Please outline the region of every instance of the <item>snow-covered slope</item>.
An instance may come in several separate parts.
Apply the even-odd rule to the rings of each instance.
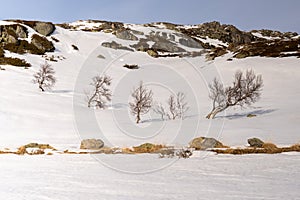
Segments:
[[[11,54],[16,57],[24,58],[33,65],[27,70],[10,66],[2,66],[7,70],[1,71],[1,103],[0,113],[1,121],[1,146],[19,145],[34,141],[69,146],[78,145],[80,138],[102,136],[114,146],[126,146],[137,145],[146,141],[177,145],[186,145],[194,137],[198,135],[217,137],[227,145],[245,145],[248,137],[255,136],[281,145],[299,142],[298,126],[300,106],[297,102],[298,89],[297,82],[299,74],[299,58],[265,58],[257,57],[227,61],[231,54],[220,57],[213,61],[206,61],[205,57],[183,58],[176,57],[166,58],[153,58],[142,52],[131,52],[107,48],[100,45],[103,41],[114,40],[123,44],[129,41],[116,38],[114,35],[100,32],[95,33],[79,31],[71,31],[58,27],[52,36],[59,40],[55,45],[56,50],[52,53],[47,53],[48,57],[53,56],[66,58],[55,62],[49,62],[56,70],[57,83],[53,90],[43,93],[39,91],[37,86],[32,83],[32,76],[44,61],[43,57],[28,54],[24,55]],[[231,84],[233,74],[237,69],[246,70],[250,68],[254,69],[256,73],[262,74],[264,82],[264,88],[261,100],[250,108],[242,110],[238,108],[232,109],[213,120],[205,120],[205,115],[209,112],[211,105],[208,96],[207,84],[215,77],[221,77],[225,84]],[[128,108],[130,92],[140,81],[144,81],[154,92],[155,101],[165,103],[170,93],[181,91],[186,93],[190,108],[184,121],[161,121],[155,113],[143,117],[145,127],[138,127],[133,123],[134,119],[129,113]],[[84,92],[92,89],[88,86],[92,77],[103,72],[113,78],[113,102],[108,110],[96,110],[87,108],[85,100]],[[123,68],[123,64],[136,64],[141,67],[137,70],[130,70]],[[250,119],[245,116],[251,112],[258,116]],[[98,128],[93,128],[92,124],[97,117]],[[73,50],[72,45],[76,45],[80,51]],[[88,118],[84,115],[92,116],[95,112],[95,117]],[[99,58],[99,54],[106,58]]]
[[[230,146],[245,146],[249,137],[257,137],[280,146],[300,143],[299,105],[300,92],[298,82],[300,78],[300,59],[295,57],[281,58],[272,58],[256,57],[228,60],[233,55],[229,53],[212,61],[207,61],[205,55],[193,57],[170,57],[154,58],[143,52],[110,49],[102,46],[103,42],[114,41],[127,46],[133,41],[121,40],[111,33],[75,31],[57,27],[52,36],[60,41],[54,43],[56,51],[46,55],[64,58],[55,62],[47,61],[55,68],[57,83],[51,91],[41,92],[32,82],[33,75],[45,61],[44,57],[30,54],[20,55],[7,52],[5,54],[25,59],[33,65],[28,69],[19,68],[12,66],[0,66],[6,70],[0,70],[0,148],[15,148],[31,142],[48,143],[60,150],[78,148],[82,138],[99,138],[104,140],[107,146],[118,146],[125,147],[138,145],[147,142],[174,145],[180,147],[185,146],[194,138],[198,136],[214,137]],[[86,156],[80,157],[72,155],[65,160],[61,154],[50,157],[22,157],[20,166],[16,167],[13,163],[19,163],[19,157],[8,155],[0,156],[0,163],[8,162],[0,167],[2,180],[8,183],[6,190],[1,189],[0,194],[6,195],[13,191],[12,199],[39,197],[43,199],[71,199],[59,190],[67,187],[69,193],[79,192],[78,200],[84,197],[83,193],[89,193],[88,199],[97,199],[97,194],[104,194],[105,199],[136,199],[147,193],[153,193],[145,199],[165,199],[169,198],[176,199],[190,198],[195,199],[208,199],[212,197],[230,199],[250,198],[258,193],[257,198],[276,198],[282,192],[280,185],[293,182],[297,185],[284,185],[292,199],[297,197],[294,191],[298,186],[299,172],[292,165],[299,165],[298,154],[286,154],[270,156],[258,156],[259,162],[273,162],[280,167],[275,169],[266,164],[262,169],[255,164],[257,156],[219,156],[209,154],[207,159],[202,159],[206,156],[196,154],[190,161],[181,160],[169,169],[152,174],[139,177],[132,177],[100,167],[107,176],[102,175],[91,181],[98,169],[94,160]],[[233,108],[220,114],[216,119],[210,120],[204,118],[211,108],[211,103],[208,97],[208,85],[215,77],[219,77],[226,84],[231,84],[234,72],[239,69],[244,71],[250,68],[263,76],[264,86],[261,99],[252,107],[243,109]],[[165,103],[170,94],[181,91],[185,93],[190,107],[184,120],[164,121],[160,120],[160,116],[152,112],[142,117],[143,124],[136,125],[127,105],[131,99],[130,93],[141,80],[154,91],[154,101]],[[93,76],[99,74],[106,74],[112,77],[113,101],[105,111],[88,108],[85,99],[85,92],[91,90],[89,84]],[[117,159],[118,163],[113,162],[112,169],[123,165],[122,161],[129,159],[125,156],[103,155],[104,165],[110,160]],[[126,25],[144,32],[156,30],[172,34],[176,32],[162,27],[146,27],[135,25]],[[50,183],[36,184],[41,182],[40,176],[46,176],[52,180],[58,178],[59,184]],[[228,181],[239,186],[235,194],[227,195],[223,192],[233,190]],[[22,177],[19,185],[13,185],[8,179],[15,176]],[[141,68],[134,70],[124,69],[123,64],[136,64]],[[265,186],[278,179],[282,182],[270,189]],[[36,181],[30,183],[26,174],[34,173]],[[105,180],[112,188],[101,188],[100,180]],[[38,171],[36,175],[30,168],[32,162],[37,164]],[[157,159],[149,155],[142,155],[143,161]],[[136,191],[142,185],[147,186],[149,190]],[[23,188],[16,191],[7,189],[13,186]],[[258,116],[251,118],[245,117],[250,113]],[[56,167],[56,159],[61,163],[67,162]],[[24,186],[28,187],[33,192],[29,194]],[[79,50],[74,50],[71,45],[76,45]],[[136,162],[135,158],[129,157],[131,162]],[[254,187],[256,190],[248,191],[249,187]],[[124,184],[117,181],[127,179]],[[178,194],[182,188],[188,190]],[[135,168],[126,162],[131,170]],[[11,171],[7,176],[3,171]],[[159,189],[155,184],[163,184]],[[279,175],[276,170],[285,172]],[[181,47],[191,51],[194,49]],[[284,162],[276,162],[282,158]],[[82,176],[88,171],[87,177]],[[129,179],[131,185],[126,185]],[[34,184],[34,189],[28,186]],[[217,182],[209,183],[212,179]],[[230,165],[234,168],[225,168]],[[285,168],[286,163],[290,168]]]

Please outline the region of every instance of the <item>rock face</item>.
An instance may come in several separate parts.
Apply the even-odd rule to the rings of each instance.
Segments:
[[[258,138],[250,138],[249,137],[248,142],[250,146],[251,147],[255,147],[262,148],[264,144],[264,142]]]
[[[6,25],[0,26],[0,42],[5,44],[10,43],[14,43],[14,44],[18,42],[18,38],[26,38],[28,34],[27,31],[27,29],[23,26],[16,24],[12,24],[14,25]]]
[[[100,139],[85,139],[81,141],[80,149],[88,149],[93,150],[100,149],[104,146],[104,142]]]
[[[190,147],[191,148],[195,148],[197,150],[205,150],[209,148],[222,148],[227,147],[222,144],[222,143],[217,140],[213,138],[201,137],[199,137],[194,139],[189,143]]]

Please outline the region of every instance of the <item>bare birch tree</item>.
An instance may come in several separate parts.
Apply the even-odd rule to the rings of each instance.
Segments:
[[[153,97],[153,93],[152,90],[147,89],[143,84],[142,80],[139,85],[136,89],[134,89],[131,95],[133,99],[133,101],[129,103],[130,108],[133,115],[136,116],[136,123],[139,123],[141,119],[141,115],[148,113],[152,106]]]
[[[185,115],[189,108],[185,98],[185,94],[181,92],[179,92],[175,95],[170,95],[168,100],[167,101],[167,109],[160,103],[155,106],[153,110],[156,113],[160,115],[162,120],[164,120],[166,116],[169,120],[174,120],[179,118],[184,119]]]
[[[98,75],[94,77],[93,77],[92,81],[90,84],[93,88],[93,90],[91,94],[87,94],[87,99],[88,107],[94,106],[97,108],[103,109],[107,106],[107,102],[111,101],[112,94],[110,89],[109,88],[110,84],[111,85],[112,78],[106,75],[102,76]]]
[[[40,67],[39,71],[34,74],[33,77],[33,83],[38,84],[39,88],[43,93],[45,90],[46,89],[50,89],[55,85],[56,81],[56,79],[54,75],[55,73],[54,69],[51,66],[51,65],[46,62],[44,64],[40,65]]]
[[[256,75],[253,70],[246,70],[245,76],[242,71],[236,71],[234,77],[233,85],[231,86],[225,87],[220,81],[215,78],[212,84],[209,85],[210,91],[209,97],[212,101],[212,109],[210,113],[205,118],[212,119],[219,113],[225,110],[230,107],[237,106],[249,106],[254,103],[258,101],[261,95],[261,92],[263,85],[262,75]]]

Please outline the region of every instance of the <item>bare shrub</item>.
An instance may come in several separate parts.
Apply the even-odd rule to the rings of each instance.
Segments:
[[[170,95],[168,100],[167,103],[168,104],[167,109],[160,103],[158,103],[154,106],[153,111],[161,116],[161,119],[164,120],[167,118],[171,120],[180,119],[184,119],[185,115],[185,114],[188,110],[189,109],[188,104],[185,99],[185,95],[183,92],[179,92],[175,95]]]
[[[134,101],[129,103],[132,115],[136,116],[136,123],[139,123],[141,119],[141,115],[148,113],[152,106],[153,98],[153,94],[152,90],[147,89],[143,84],[142,80],[139,85],[136,89],[134,89],[131,95]]]
[[[220,81],[215,78],[212,84],[209,85],[210,93],[209,97],[212,101],[212,109],[210,113],[205,118],[212,119],[219,113],[225,110],[230,107],[237,106],[248,106],[258,101],[261,95],[261,90],[263,86],[263,81],[261,75],[256,75],[253,70],[246,70],[245,76],[242,71],[236,71],[234,77],[233,85],[231,86],[225,87]]]
[[[93,77],[92,81],[90,84],[93,88],[91,94],[86,94],[87,98],[88,107],[94,106],[97,108],[103,109],[106,108],[106,105],[108,101],[111,101],[112,94],[110,89],[109,88],[110,84],[111,85],[112,78],[106,75],[102,76],[98,75],[94,77]]]
[[[41,65],[39,71],[34,74],[33,77],[34,77],[33,82],[34,83],[36,84],[36,82],[43,93],[46,89],[51,89],[54,85],[56,83],[56,79],[54,76],[55,72],[51,65],[46,62],[45,63]]]

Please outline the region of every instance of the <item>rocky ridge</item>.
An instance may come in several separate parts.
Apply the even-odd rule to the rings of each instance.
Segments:
[[[282,57],[293,56],[300,57],[300,36],[296,33],[290,32],[282,33],[278,31],[266,30],[255,30],[248,32],[242,31],[232,25],[221,24],[218,22],[212,22],[189,26],[175,24],[162,22],[138,25],[121,23],[122,22],[111,22],[96,20],[77,21],[73,23],[55,24],[48,22],[31,21],[21,20],[6,20],[7,24],[0,25],[0,64],[8,64],[21,66],[27,63],[23,60],[19,60],[15,59],[13,63],[11,58],[5,58],[5,50],[16,53],[21,54],[27,53],[41,55],[55,50],[55,46],[52,42],[53,40],[51,36],[57,26],[73,31],[102,32],[113,36],[111,40],[100,43],[103,47],[119,50],[133,51],[142,51],[155,58],[162,57],[192,57],[206,55],[207,60],[211,60],[228,53],[232,53],[232,58],[238,59],[253,56],[276,57]],[[34,32],[34,34],[29,34],[29,31]],[[31,66],[28,62],[26,66]]]

